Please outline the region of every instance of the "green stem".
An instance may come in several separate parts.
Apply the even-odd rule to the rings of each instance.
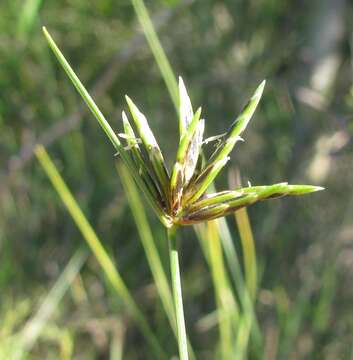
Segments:
[[[176,233],[176,226],[167,229],[168,237],[170,258],[170,262],[172,283],[174,305],[175,309],[177,326],[178,342],[180,360],[188,360],[187,341],[183,307],[182,294],[180,274],[179,261],[179,257],[177,248]]]

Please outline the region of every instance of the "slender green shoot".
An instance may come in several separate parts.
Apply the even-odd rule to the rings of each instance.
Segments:
[[[173,294],[176,317],[178,340],[179,354],[180,360],[188,360],[187,340],[183,306],[181,280],[179,264],[179,256],[177,246],[176,231],[176,227],[167,228],[169,246],[170,262],[171,276],[172,282]]]
[[[176,109],[178,109],[179,102],[178,95],[178,87],[176,79],[169,61],[164,51],[157,34],[155,30],[147,9],[145,5],[143,0],[131,0],[134,9],[142,28],[152,52],[165,82],[171,98],[173,102]]]

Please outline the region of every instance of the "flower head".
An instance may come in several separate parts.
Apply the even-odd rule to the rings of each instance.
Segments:
[[[193,224],[213,219],[227,215],[243,207],[248,206],[258,201],[287,196],[300,195],[324,189],[323,188],[309,185],[290,185],[285,182],[267,186],[252,186],[209,194],[205,193],[209,186],[229,160],[229,155],[236,143],[242,140],[241,136],[256,109],[263,92],[265,81],[260,84],[246,105],[225,134],[212,138],[217,140],[217,145],[213,153],[207,161],[203,161],[202,147],[208,140],[203,141],[203,136],[205,125],[205,120],[201,118],[201,107],[195,113],[183,81],[179,76],[179,125],[180,137],[175,162],[169,174],[162,153],[145,117],[142,113],[127,95],[126,99],[138,134],[137,138],[125,113],[122,114],[124,129],[124,134],[119,134],[126,142],[123,159],[132,173],[139,179],[138,183],[149,200],[164,225],[168,226]]]

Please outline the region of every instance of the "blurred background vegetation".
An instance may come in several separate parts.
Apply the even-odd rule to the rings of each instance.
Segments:
[[[154,359],[145,341],[127,313],[123,304],[105,280],[95,259],[86,249],[82,237],[33,154],[35,143],[44,144],[108,252],[117,263],[120,273],[168,354],[176,354],[176,344],[156,291],[131,211],[114,164],[114,151],[53,57],[41,32],[41,26],[46,25],[114,128],[121,129],[121,110],[126,109],[124,94],[129,94],[144,111],[170,164],[175,154],[178,127],[176,115],[163,80],[129,0],[82,1],[1,0],[0,8],[0,359],[9,359],[18,343],[10,341],[18,334],[34,334],[27,326],[35,314],[48,314],[36,338],[28,340],[26,359]],[[286,359],[353,359],[353,325],[353,171],[352,120],[353,102],[352,69],[353,3],[347,0],[284,1],[280,0],[156,0],[145,2],[175,73],[183,76],[195,107],[202,105],[206,123],[206,136],[222,133],[229,125],[257,85],[265,77],[268,81],[263,98],[253,120],[244,135],[246,142],[239,144],[233,152],[228,170],[240,169],[242,182],[256,185],[285,181],[325,186],[327,191],[301,198],[285,199],[256,205],[248,210],[258,253],[259,285],[255,306],[263,341],[261,354],[250,339],[247,358]],[[182,229],[182,271],[187,328],[197,359],[215,359],[218,329],[210,317],[216,308],[211,273],[192,228]],[[166,254],[165,231],[152,213],[148,218],[160,254]],[[242,258],[239,234],[233,217],[226,219],[238,254]],[[216,185],[218,189],[229,188],[226,170]],[[45,309],[39,307],[48,296],[50,305]],[[164,267],[168,270],[168,259],[161,255]]]

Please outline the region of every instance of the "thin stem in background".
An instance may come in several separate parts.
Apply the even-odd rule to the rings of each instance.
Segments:
[[[26,38],[33,27],[38,16],[39,11],[42,4],[44,0],[27,0],[23,2],[22,8],[19,15],[17,23],[17,33],[20,38]]]
[[[117,295],[122,299],[130,314],[140,329],[142,333],[153,350],[158,359],[165,359],[166,356],[147,321],[135,302],[120,274],[102,244],[94,230],[89,223],[55,166],[43,146],[38,145],[35,150],[36,156],[58,194],[65,205],[68,211],[96,258],[98,262]]]
[[[176,227],[172,227],[167,229],[169,247],[170,261],[171,273],[172,285],[177,327],[179,352],[180,360],[188,360],[187,341],[183,307],[182,294],[181,281],[179,263],[179,258],[177,246],[176,231]]]
[[[217,220],[219,226],[219,230],[225,255],[235,287],[242,309],[242,316],[247,317],[251,324],[250,329],[252,333],[254,342],[254,346],[260,349],[262,348],[262,334],[257,319],[253,302],[246,286],[242,272],[241,264],[228,226],[224,217]]]
[[[215,292],[215,298],[217,306],[218,320],[222,359],[228,359],[234,350],[234,337],[232,331],[232,325],[238,326],[239,314],[238,307],[232,292],[225,269],[223,258],[222,248],[219,236],[218,227],[218,223],[215,221],[209,221],[207,224],[207,235],[205,238],[209,251],[209,259],[212,276]]]
[[[145,34],[147,41],[154,56],[163,78],[165,82],[171,98],[178,113],[179,100],[178,91],[178,85],[176,79],[169,61],[160,42],[157,34],[155,30],[147,9],[145,5],[143,0],[131,0],[133,6],[136,14]]]
[[[156,287],[161,299],[164,309],[173,328],[176,332],[174,309],[173,300],[169,283],[168,284],[167,276],[164,271],[160,257],[154,241],[151,229],[148,223],[147,217],[141,199],[140,199],[135,185],[132,181],[127,169],[123,164],[117,162],[116,165],[128,202],[130,206],[131,210],[147,259],[150,268],[153,276]]]
[[[244,261],[244,265],[246,285],[250,295],[254,302],[256,298],[257,286],[257,272],[256,253],[255,244],[251,227],[248,214],[245,208],[241,209],[234,213],[239,232],[243,253]]]

